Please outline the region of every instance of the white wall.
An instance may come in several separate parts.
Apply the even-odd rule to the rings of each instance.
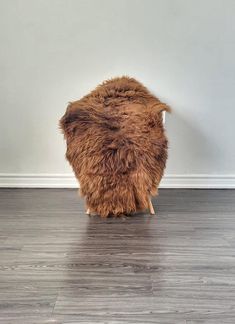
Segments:
[[[71,170],[64,158],[65,148],[62,136],[58,129],[58,120],[64,112],[68,101],[78,99],[106,78],[125,74],[135,77],[141,81],[163,100],[173,107],[174,113],[167,117],[167,126],[170,142],[170,155],[166,175],[174,175],[174,181],[182,181],[188,175],[190,180],[200,175],[203,179],[217,177],[226,185],[226,179],[235,185],[235,144],[235,58],[235,0],[229,0],[86,0],[0,0],[0,103],[1,115],[0,126],[1,132],[0,185],[28,181],[20,179],[21,175],[27,178],[29,173],[37,177],[43,174],[70,174]]]

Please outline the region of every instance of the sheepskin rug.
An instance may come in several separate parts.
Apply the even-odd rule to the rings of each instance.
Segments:
[[[98,214],[102,217],[113,215],[117,216],[143,210],[149,208],[149,197],[156,195],[159,184],[163,174],[167,158],[167,141],[163,124],[162,112],[171,110],[168,106],[161,102],[140,83],[133,78],[121,77],[105,81],[90,93],[79,100],[69,104],[65,114],[60,121],[60,126],[64,134],[67,144],[66,156],[80,184],[80,193],[86,200],[87,207],[91,213]]]

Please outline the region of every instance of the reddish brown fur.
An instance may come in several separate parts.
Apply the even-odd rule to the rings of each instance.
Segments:
[[[162,119],[162,110],[170,111],[169,107],[161,102],[154,96],[140,83],[133,78],[123,77],[106,81],[89,94],[77,101],[70,103],[65,114],[59,122],[67,142],[67,151],[66,156],[72,167],[76,176],[80,183],[80,192],[86,199],[87,207],[93,212],[105,217],[111,214],[116,215],[126,214],[148,208],[148,197],[156,195],[158,186],[163,174],[167,157],[167,139],[165,135]]]

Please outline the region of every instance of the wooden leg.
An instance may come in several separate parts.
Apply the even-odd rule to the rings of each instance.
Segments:
[[[89,215],[90,215],[90,211],[89,207],[86,211],[86,214]]]
[[[150,196],[149,199],[148,203],[149,207],[149,210],[151,215],[154,215],[155,213],[151,200]]]

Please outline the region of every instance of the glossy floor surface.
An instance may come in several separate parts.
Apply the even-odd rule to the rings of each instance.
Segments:
[[[158,198],[153,201],[157,215],[140,214],[127,218],[109,219],[105,220],[95,216],[89,217],[84,214],[84,203],[77,195],[76,190],[62,189],[0,189],[0,323],[10,324],[81,323],[130,323],[134,324],[143,323],[179,324],[190,323],[235,323],[235,190],[196,190],[162,189]]]

